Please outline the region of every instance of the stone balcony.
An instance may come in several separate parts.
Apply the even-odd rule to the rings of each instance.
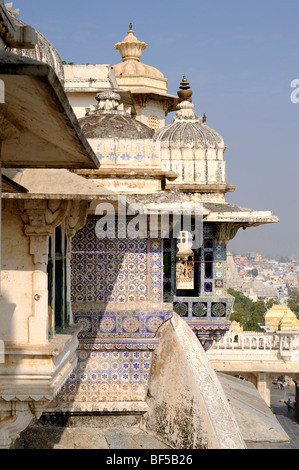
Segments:
[[[77,357],[76,350],[78,346],[77,335],[81,329],[72,325],[54,337],[45,345],[35,345],[6,342],[3,357],[3,361],[0,365],[0,448],[8,448],[18,436],[20,431],[27,427],[34,418],[38,419],[48,404],[57,394],[77,364]]]

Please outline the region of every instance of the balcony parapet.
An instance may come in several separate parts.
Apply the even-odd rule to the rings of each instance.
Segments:
[[[77,365],[77,357],[76,350],[79,344],[77,336],[80,330],[77,325],[68,327],[54,337],[45,345],[6,342],[4,346],[4,361],[0,365],[0,448],[9,448],[12,443],[34,418],[38,419],[44,410],[58,393],[65,382]]]

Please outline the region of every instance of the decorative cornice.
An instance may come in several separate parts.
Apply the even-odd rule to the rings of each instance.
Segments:
[[[94,340],[88,340],[80,339],[79,344],[79,349],[92,351],[93,350],[97,351],[101,350],[105,351],[116,350],[148,350],[152,351],[156,349],[158,344],[158,340],[152,339],[150,341],[146,340],[139,339],[136,340],[120,339],[114,341],[105,339],[103,340],[96,339]]]
[[[199,340],[205,351],[211,348],[214,341],[219,341],[226,333],[229,329],[231,325],[231,321],[215,321],[214,319],[211,321],[204,321],[190,322],[186,321]]]

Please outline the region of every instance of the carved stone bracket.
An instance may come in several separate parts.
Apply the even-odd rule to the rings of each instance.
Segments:
[[[87,201],[77,200],[73,200],[75,201],[70,201],[69,207],[65,221],[66,232],[68,237],[71,238],[74,236],[77,231],[85,225],[87,216],[87,211],[89,204]]]
[[[63,221],[69,208],[69,201],[65,200],[22,200],[18,201],[18,212],[24,224],[24,234],[29,237],[29,252],[32,256],[35,267],[33,272],[32,291],[32,314],[28,319],[28,332],[30,344],[46,344],[48,340],[48,280],[47,276],[48,254],[48,237],[53,233],[53,229]]]
[[[212,347],[214,341],[218,342],[227,332],[231,325],[231,321],[223,321],[219,322],[215,321],[207,322],[204,323],[198,322],[198,324],[193,323],[189,325],[193,331],[196,335],[204,349],[206,351]]]
[[[216,223],[216,238],[218,243],[221,244],[226,244],[235,237],[238,231],[241,227],[244,229],[247,227],[243,224],[231,222],[224,222],[222,223]]]
[[[48,404],[50,400],[30,401],[11,401],[7,402],[3,400],[0,400],[0,449],[8,449],[14,441],[18,438],[20,433],[25,430],[34,418],[39,419],[42,413]]]
[[[18,203],[18,212],[24,224],[24,231],[26,235],[30,237],[30,254],[33,256],[34,264],[46,264],[48,261],[48,253],[44,238],[51,235],[54,228],[61,223],[65,216],[69,207],[69,201],[63,200],[20,200]]]
[[[163,103],[163,109],[165,113],[165,116],[167,116],[169,112],[173,109],[173,103],[168,100],[164,100]]]
[[[149,99],[149,95],[145,94],[141,94],[141,95],[134,96],[134,97],[135,104],[141,108],[145,108],[146,105]]]

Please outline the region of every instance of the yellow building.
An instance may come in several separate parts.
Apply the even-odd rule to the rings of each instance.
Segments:
[[[265,326],[268,331],[278,330],[283,331],[295,331],[299,330],[299,321],[294,313],[285,305],[275,305],[269,310],[268,310],[265,316]]]

